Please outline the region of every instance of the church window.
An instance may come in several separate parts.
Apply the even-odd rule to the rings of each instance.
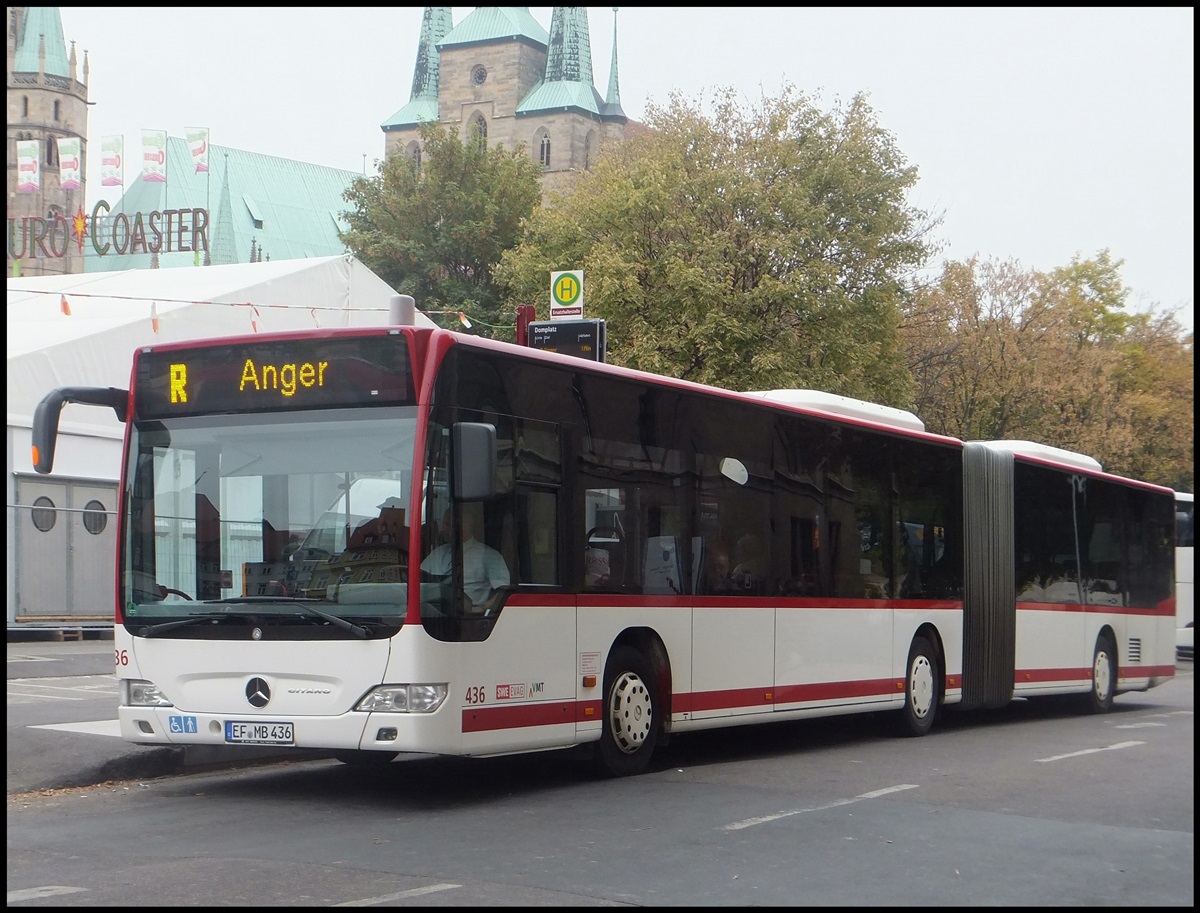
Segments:
[[[550,168],[551,164],[551,141],[547,132],[543,131],[540,141],[539,148],[539,162],[543,168]]]
[[[60,106],[61,102],[59,100],[55,100],[53,104],[53,120],[57,122],[60,118]]]
[[[473,141],[477,144],[480,149],[485,149],[487,145],[488,130],[486,121],[481,115],[477,115],[471,122],[469,129],[469,135]]]
[[[584,141],[584,169],[588,171],[592,171],[595,165],[596,149],[596,134],[594,130],[588,132]]]

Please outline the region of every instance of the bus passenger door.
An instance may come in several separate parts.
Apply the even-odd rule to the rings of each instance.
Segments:
[[[576,599],[563,584],[563,526],[560,481],[560,437],[558,429],[548,423],[512,418],[513,437],[501,436],[499,466],[501,483],[498,497],[480,503],[484,516],[482,537],[485,544],[501,553],[511,579],[501,607],[485,616],[486,638],[466,649],[463,737],[469,754],[570,746],[575,742],[576,661]]]

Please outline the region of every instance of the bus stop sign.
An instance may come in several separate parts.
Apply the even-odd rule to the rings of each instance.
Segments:
[[[604,362],[606,349],[605,330],[605,321],[601,319],[579,320],[534,321],[528,324],[528,345],[533,348],[575,356],[598,362]]]

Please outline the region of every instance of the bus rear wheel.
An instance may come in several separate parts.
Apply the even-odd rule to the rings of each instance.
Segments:
[[[928,733],[933,726],[940,700],[940,673],[938,657],[929,640],[922,635],[913,639],[906,668],[904,705],[900,713],[901,733],[913,736],[922,736]]]
[[[1107,713],[1112,707],[1117,679],[1117,666],[1115,646],[1110,635],[1102,634],[1098,639],[1095,649],[1092,671],[1092,684],[1086,699],[1085,707],[1088,712],[1095,714]]]
[[[642,772],[647,766],[656,746],[660,726],[659,715],[660,701],[653,667],[639,651],[630,647],[617,647],[610,656],[605,671],[603,701],[603,727],[600,741],[594,754],[600,774],[612,777],[628,776]]]

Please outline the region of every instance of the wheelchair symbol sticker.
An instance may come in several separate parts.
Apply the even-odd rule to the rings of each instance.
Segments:
[[[172,734],[194,734],[198,732],[197,718],[193,716],[168,716],[169,730]]]

